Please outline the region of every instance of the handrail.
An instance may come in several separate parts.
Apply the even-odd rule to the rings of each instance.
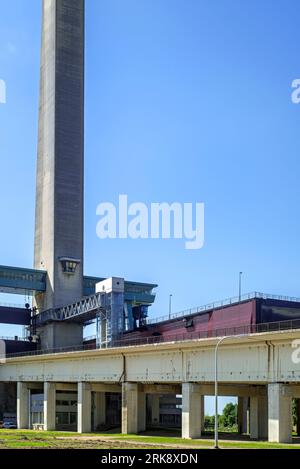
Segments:
[[[214,309],[237,304],[244,301],[255,299],[268,299],[285,301],[296,302],[300,302],[300,298],[281,295],[266,294],[261,292],[253,292],[242,295],[241,297],[237,296],[213,302],[200,306],[188,309],[169,315],[162,316],[157,318],[148,318],[147,324],[155,324],[166,321],[193,315],[199,313],[203,313]]]
[[[163,343],[185,342],[186,341],[221,337],[231,335],[245,335],[258,333],[277,332],[288,331],[300,329],[300,317],[299,319],[265,323],[242,325],[244,326],[227,327],[225,326],[221,328],[213,330],[197,331],[183,333],[172,334],[164,336],[153,336],[115,340],[114,339],[108,348],[130,347],[148,345],[155,345]],[[96,343],[94,344],[84,344],[76,346],[65,347],[32,351],[28,352],[23,352],[8,354],[6,358],[13,358],[44,355],[94,350],[98,349]]]

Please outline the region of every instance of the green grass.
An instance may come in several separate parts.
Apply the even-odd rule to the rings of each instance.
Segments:
[[[0,449],[9,448],[17,448],[21,449],[36,448],[43,448],[60,449],[67,448],[108,449],[113,448],[117,449],[142,448],[154,449],[170,447],[171,448],[175,446],[179,448],[188,447],[206,449],[213,448],[214,444],[212,439],[185,440],[178,437],[142,435],[127,435],[112,433],[108,433],[86,434],[82,435],[72,432],[40,432],[28,430],[0,430]],[[300,449],[300,444],[278,444],[274,443],[250,441],[223,440],[220,434],[220,448],[269,449]],[[234,438],[238,438],[235,434]]]
[[[29,442],[23,441],[10,441],[5,445],[9,450],[9,448],[13,449],[18,448],[46,448],[50,445],[49,444],[48,442],[41,442],[27,441]],[[1,449],[1,445],[0,447]]]
[[[189,440],[173,437],[172,438],[166,437],[153,437],[147,436],[125,435],[115,435],[110,438],[120,440],[125,440],[129,442],[140,442],[144,441],[148,443],[168,445],[187,446],[196,447],[201,447],[214,448],[214,441],[211,439],[201,439]],[[218,445],[222,448],[229,448],[270,449],[300,449],[300,444],[284,444],[263,442],[249,441],[224,441],[220,440]]]

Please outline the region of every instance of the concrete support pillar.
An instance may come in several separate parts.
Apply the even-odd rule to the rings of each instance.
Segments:
[[[126,383],[126,382],[122,384],[122,434],[137,434],[139,427],[139,420],[138,416],[139,412],[139,402],[140,400],[138,396],[139,392],[137,383]]]
[[[238,420],[238,433],[240,434],[244,434],[248,433],[249,429],[248,426],[248,401],[249,401],[248,397],[238,397],[238,416],[237,414]]]
[[[143,391],[138,391],[138,432],[142,432],[146,431],[146,395]]]
[[[87,433],[91,432],[91,387],[89,383],[79,382],[78,385],[78,433]]]
[[[23,382],[18,382],[17,385],[17,425],[18,429],[28,429],[30,425],[30,420],[29,416],[30,408],[30,392],[27,384]]]
[[[201,417],[202,413],[201,406],[202,401],[200,392],[198,391],[199,387],[197,385],[190,383],[183,383],[182,386],[182,438],[190,439],[193,438],[201,438]]]
[[[251,396],[250,399],[250,438],[253,439],[259,439],[259,411],[258,396]]]
[[[268,406],[267,397],[263,396],[251,396],[250,399],[250,439],[267,439],[268,435]]]
[[[56,426],[56,384],[54,383],[45,382],[44,385],[44,427],[45,431],[51,431],[55,430]]]
[[[94,416],[93,426],[94,430],[97,430],[97,428],[105,425],[106,423],[106,394],[103,392],[95,392],[94,397],[94,411],[93,418]]]
[[[287,443],[292,441],[292,397],[289,391],[289,386],[278,383],[273,383],[268,385],[268,414],[269,440],[270,442]]]
[[[157,425],[159,425],[160,421],[160,395],[158,394],[154,394],[152,395],[151,396],[151,418],[152,424]]]

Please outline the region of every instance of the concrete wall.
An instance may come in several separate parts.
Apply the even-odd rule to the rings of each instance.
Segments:
[[[81,298],[83,293],[83,171],[84,149],[84,0],[43,0],[43,23],[41,65],[39,124],[36,207],[35,246],[34,268],[47,270],[47,293],[36,298],[37,306],[42,310],[65,305]],[[59,259],[61,257],[71,257],[81,260],[75,275],[64,274]]]
[[[53,349],[61,347],[69,347],[77,345],[81,345],[83,342],[83,328],[81,324],[71,323],[52,323],[38,329],[37,332],[40,338],[42,347],[44,349]]]
[[[144,346],[69,353],[63,353],[59,355],[20,358],[7,360],[6,364],[0,365],[0,381],[16,381],[20,380],[37,381],[54,380],[60,382],[77,382],[78,380],[96,382],[118,382],[125,379],[130,382],[157,383],[176,383],[189,382],[212,383],[214,379],[214,359],[215,339],[206,339],[197,341]],[[292,363],[292,340],[298,337],[298,331],[288,332],[253,334],[251,338],[229,339],[222,345],[219,351],[219,382],[236,383],[256,383],[266,384],[270,382],[283,382],[300,383],[300,363]]]

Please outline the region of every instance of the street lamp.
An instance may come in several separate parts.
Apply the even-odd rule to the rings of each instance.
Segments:
[[[215,350],[215,430],[214,432],[215,444],[214,448],[217,449],[219,448],[218,443],[218,351],[219,347],[223,341],[224,342],[227,339],[236,339],[248,337],[250,336],[247,334],[241,334],[239,335],[229,336],[225,336],[219,339],[216,345]]]
[[[239,301],[241,301],[242,291],[242,278],[243,272],[239,272]]]
[[[174,295],[170,294],[169,297],[169,319],[171,319],[172,307],[172,296]]]

